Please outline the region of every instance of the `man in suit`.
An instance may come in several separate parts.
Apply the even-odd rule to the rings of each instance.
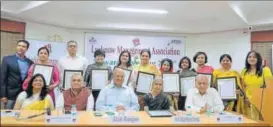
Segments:
[[[18,42],[17,40],[16,52],[17,50],[16,54],[3,57],[1,69],[1,97],[1,108],[9,109],[13,109],[14,104],[18,95],[22,90],[22,84],[27,75],[28,70],[29,68],[33,63],[30,59],[26,58],[25,54],[29,47],[29,42],[25,40],[19,40]]]

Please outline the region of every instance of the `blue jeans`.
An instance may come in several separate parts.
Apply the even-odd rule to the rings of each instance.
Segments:
[[[5,104],[1,102],[1,109],[13,109],[15,104],[15,101],[13,100],[8,100],[6,104],[5,102]]]

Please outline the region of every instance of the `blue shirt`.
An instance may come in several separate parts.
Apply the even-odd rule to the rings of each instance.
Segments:
[[[117,87],[112,83],[110,84],[100,91],[99,95],[96,102],[96,110],[103,111],[107,110],[107,108],[112,111],[116,111],[116,107],[120,105],[124,106],[126,111],[130,110],[137,111],[139,110],[138,98],[137,97],[133,90],[127,86],[123,85],[123,86],[119,88]]]
[[[18,54],[16,54],[17,58],[17,62],[19,66],[21,77],[22,80],[24,80],[27,75],[28,69],[29,69],[29,65],[25,57],[23,58],[19,57]]]

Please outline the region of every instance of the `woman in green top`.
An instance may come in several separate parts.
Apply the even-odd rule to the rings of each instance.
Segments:
[[[192,66],[191,62],[190,58],[189,58],[186,56],[184,57],[180,60],[178,67],[179,65],[180,70],[176,71],[179,73],[180,77],[181,78],[186,77],[190,77],[198,75],[193,71],[191,69],[191,64]],[[178,101],[178,109],[180,110],[184,110],[185,108],[185,106],[186,96],[184,96],[180,95]]]

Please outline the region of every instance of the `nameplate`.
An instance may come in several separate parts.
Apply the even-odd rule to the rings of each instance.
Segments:
[[[46,116],[45,118],[45,122],[48,124],[75,124],[77,122],[77,118],[75,117],[70,116],[72,115],[62,115],[60,116]]]
[[[110,118],[110,122],[114,124],[136,124],[140,123],[140,118],[137,116],[110,116],[112,117],[108,117]]]
[[[200,124],[201,123],[200,118],[201,117],[195,116],[174,116],[172,117],[173,123],[178,124],[190,124],[188,123],[193,124]]]
[[[239,115],[218,115],[216,119],[217,123],[243,123],[243,116]]]
[[[19,112],[13,111],[1,111],[1,117],[17,117],[19,114]]]

